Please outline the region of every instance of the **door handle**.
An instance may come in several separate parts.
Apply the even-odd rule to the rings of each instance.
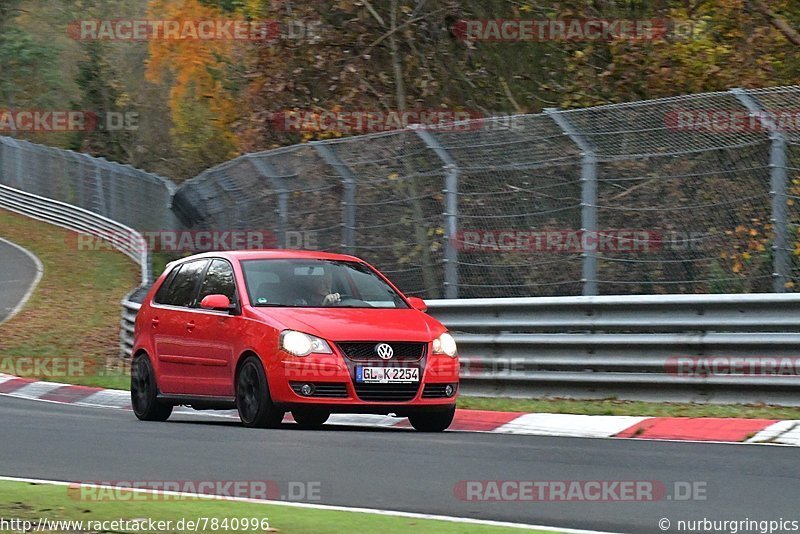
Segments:
[[[153,318],[151,322],[151,323],[154,328],[158,326],[160,322],[158,318]]]
[[[186,325],[186,329],[189,331],[195,330],[194,329],[196,325],[194,321],[189,321]]]

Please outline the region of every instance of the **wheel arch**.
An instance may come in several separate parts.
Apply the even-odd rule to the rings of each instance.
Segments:
[[[153,357],[148,350],[144,347],[138,347],[133,354],[130,360],[130,365],[132,370],[133,363],[136,359],[142,356],[146,357],[150,363],[150,365],[157,376],[159,370],[158,363]]]
[[[242,365],[248,358],[253,357],[257,358],[261,363],[266,375],[266,367],[263,360],[258,353],[251,349],[246,349],[238,356],[234,370],[234,388],[239,375]]]

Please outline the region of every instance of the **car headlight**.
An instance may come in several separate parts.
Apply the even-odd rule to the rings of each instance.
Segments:
[[[457,356],[457,345],[452,335],[446,332],[433,341],[433,354],[443,354],[453,358]]]
[[[312,353],[332,354],[332,350],[326,341],[315,336],[292,330],[286,330],[280,333],[280,348],[295,356],[306,356]]]

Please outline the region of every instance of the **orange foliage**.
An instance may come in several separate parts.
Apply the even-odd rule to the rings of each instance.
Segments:
[[[200,150],[213,146],[218,152],[222,146],[227,146],[228,156],[234,154],[237,143],[232,126],[237,116],[237,105],[225,73],[230,62],[235,44],[228,40],[205,40],[197,39],[163,40],[150,40],[146,75],[149,82],[171,84],[170,105],[176,140],[185,148]],[[173,20],[184,21],[219,20],[227,18],[219,9],[201,3],[197,0],[151,0],[148,7],[148,19],[153,20]]]

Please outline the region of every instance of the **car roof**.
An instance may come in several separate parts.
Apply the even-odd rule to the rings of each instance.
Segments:
[[[195,259],[212,258],[225,258],[231,260],[240,260],[238,261],[265,259],[306,259],[327,260],[350,261],[360,262],[364,261],[356,257],[347,255],[317,251],[305,250],[279,249],[264,249],[260,250],[249,250],[209,252],[195,255],[180,259],[173,263],[190,261]]]

